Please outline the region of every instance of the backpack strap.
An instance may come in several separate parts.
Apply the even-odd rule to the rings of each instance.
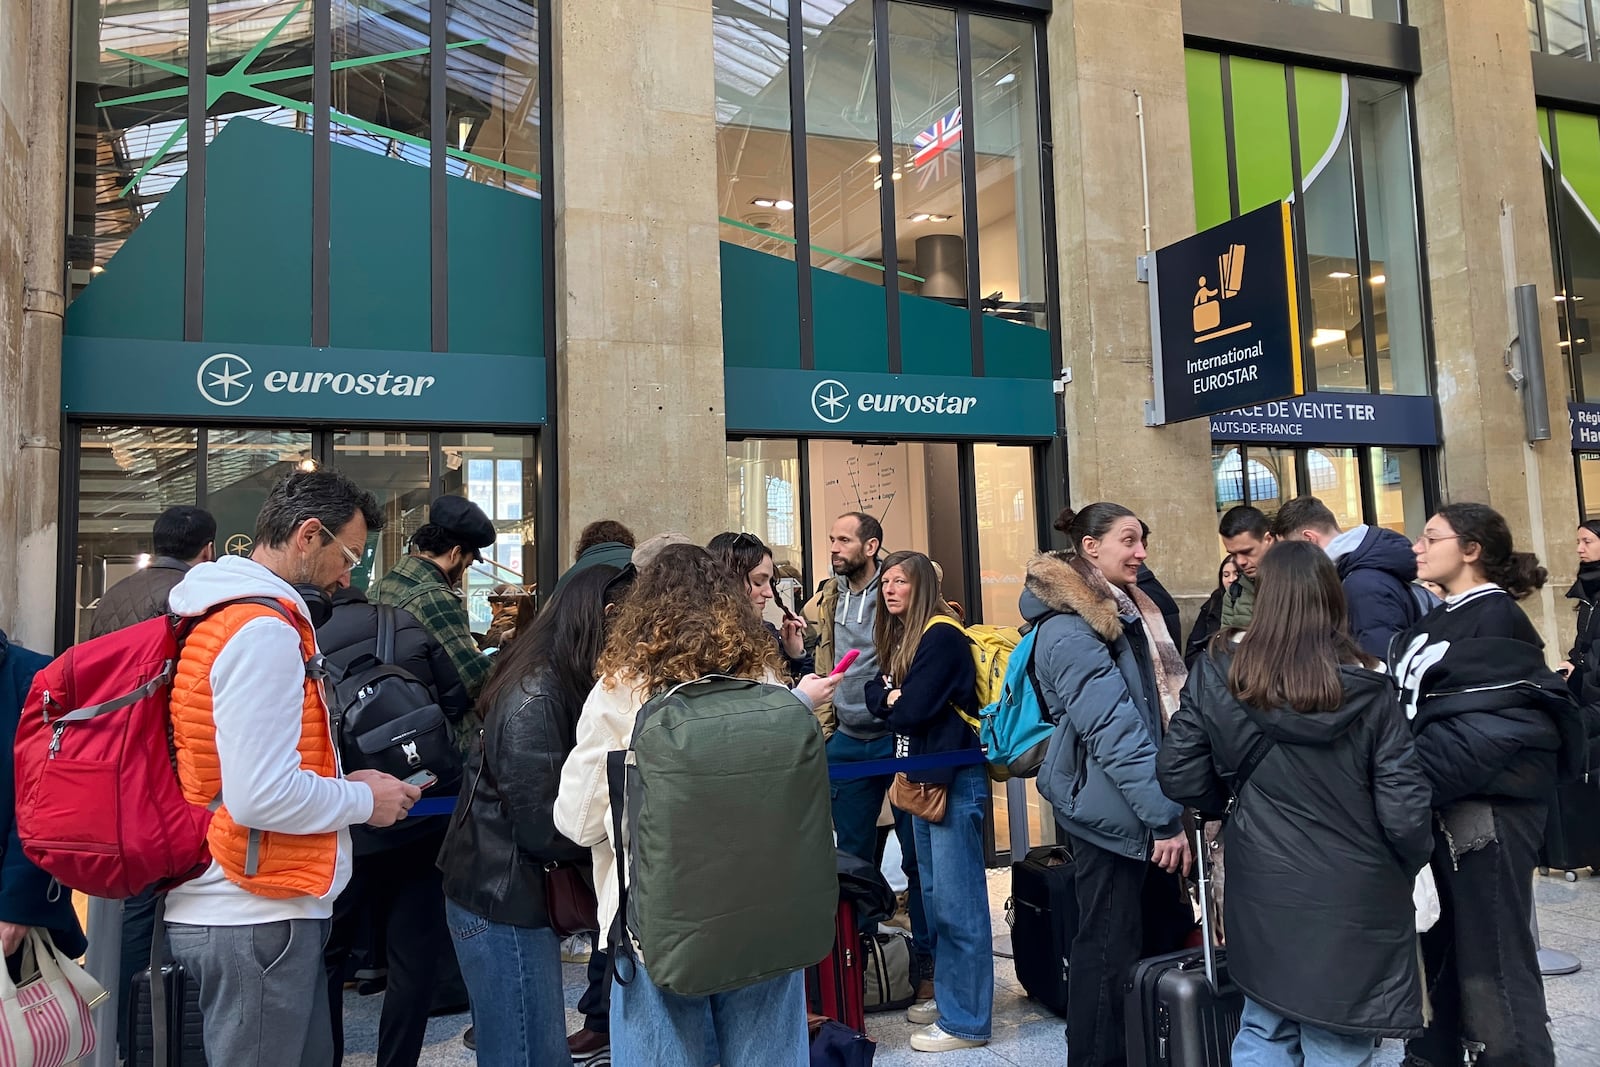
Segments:
[[[1240,766],[1231,777],[1232,794],[1224,811],[1224,822],[1236,808],[1243,790],[1259,765],[1276,745],[1276,740],[1263,730],[1245,756]]]
[[[377,632],[376,655],[380,664],[391,665],[395,663],[396,649],[396,609],[391,605],[379,603],[376,607],[377,619]]]
[[[629,749],[608,751],[606,761],[607,778],[612,820],[615,868],[618,884],[618,904],[609,935],[613,974],[617,982],[625,986],[631,983],[637,973],[632,944],[627,931],[626,919],[628,903],[627,872],[627,853],[623,841],[626,765]],[[622,962],[624,958],[635,965],[630,975],[625,978],[622,972]]]

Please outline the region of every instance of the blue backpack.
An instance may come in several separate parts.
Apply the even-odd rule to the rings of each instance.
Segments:
[[[980,738],[986,753],[990,778],[995,781],[1034,777],[1039,773],[1050,740],[1056,728],[1041,699],[1033,662],[1036,638],[1039,627],[1037,623],[1024,633],[1008,658],[1002,689],[997,700],[983,708],[980,714]]]

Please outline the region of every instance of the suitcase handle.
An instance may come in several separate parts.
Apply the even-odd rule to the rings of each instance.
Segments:
[[[1197,815],[1195,832],[1196,864],[1200,901],[1204,967],[1206,979],[1214,994],[1218,992],[1218,985],[1215,952],[1212,933],[1212,920],[1209,896],[1209,882],[1207,874],[1207,855],[1204,832],[1205,820]]]

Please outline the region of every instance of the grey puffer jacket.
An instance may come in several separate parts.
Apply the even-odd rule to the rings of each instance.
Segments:
[[[1034,663],[1042,704],[1057,724],[1038,778],[1040,793],[1050,801],[1060,822],[1072,833],[1110,852],[1138,859],[1148,858],[1153,841],[1182,834],[1182,808],[1164,795],[1157,781],[1156,760],[1162,729],[1160,705],[1150,647],[1140,618],[1120,614],[1115,599],[1092,587],[1076,568],[1062,554],[1048,553],[1030,560],[1019,608],[1026,619],[1038,627]]]

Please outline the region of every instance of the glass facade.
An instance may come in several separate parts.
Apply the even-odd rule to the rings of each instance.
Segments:
[[[1600,116],[1542,108],[1538,114],[1555,271],[1552,297],[1556,304],[1560,347],[1568,360],[1572,385],[1571,398],[1581,402],[1600,402],[1600,361],[1597,357],[1592,323],[1600,304],[1600,223],[1595,212],[1600,208]]]
[[[1403,4],[1405,0],[1278,0],[1297,6],[1333,13],[1339,13],[1359,17],[1397,23],[1405,21]]]
[[[1419,536],[1428,518],[1431,496],[1427,481],[1425,452],[1414,448],[1366,448],[1332,446],[1285,448],[1216,443],[1212,451],[1216,506],[1219,515],[1236,505],[1253,505],[1272,517],[1283,504],[1301,493],[1317,496],[1333,511],[1343,529],[1363,523],[1384,526],[1412,537]]]
[[[1045,221],[1046,188],[1040,103],[1041,25],[947,6],[865,0],[714,0],[720,221],[723,241],[724,346],[730,366],[1047,378],[1052,373]]]
[[[1530,46],[1532,51],[1592,61],[1600,57],[1600,0],[1525,0]]]
[[[1426,304],[1419,230],[1409,90],[1399,83],[1193,50],[1187,53],[1197,224],[1201,229],[1283,198],[1294,201],[1302,294],[1307,390],[1425,395],[1430,391]]]

